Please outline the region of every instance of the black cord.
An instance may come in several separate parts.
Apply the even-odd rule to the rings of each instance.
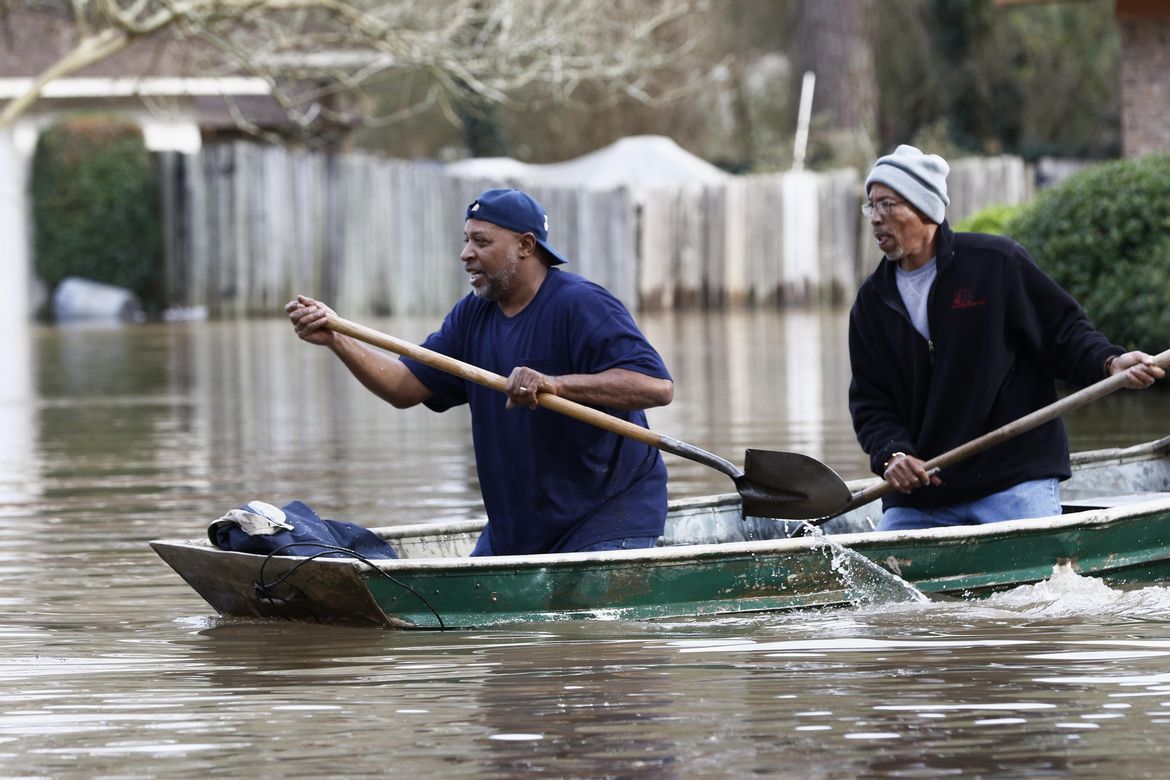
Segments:
[[[267,599],[274,606],[273,600],[276,596],[270,591],[281,584],[299,568],[306,563],[334,552],[341,553],[364,563],[373,570],[393,583],[415,595],[432,613],[438,622],[440,630],[446,630],[444,622],[439,614],[426,598],[412,587],[389,574],[363,555],[351,549],[312,541],[299,541],[281,545],[266,555],[260,567],[259,580],[254,584],[258,594]],[[269,560],[283,550],[299,546],[314,546],[324,549],[299,561],[277,579],[270,583],[264,582],[264,570]]]
[[[296,586],[291,584],[287,585],[293,592],[289,598],[283,598],[271,591],[262,582],[254,581],[253,588],[257,597],[266,601],[273,607],[279,609],[297,608],[312,618],[314,622],[320,624],[324,622],[309,606],[296,603],[295,599],[299,597],[305,597],[304,591]],[[286,619],[293,620],[291,616],[285,615]]]

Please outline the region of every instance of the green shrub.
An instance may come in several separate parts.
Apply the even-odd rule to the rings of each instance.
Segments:
[[[1167,348],[1170,337],[1170,309],[1165,302],[1170,286],[1170,155],[1161,154],[1098,165],[1080,172],[1047,191],[1006,225],[1005,232],[1021,243],[1045,271],[1081,302],[1093,323],[1115,343],[1155,353]]]
[[[1021,211],[1024,207],[1020,205],[995,204],[984,208],[970,215],[957,223],[954,228],[956,231],[986,233],[1000,235],[1004,234],[1005,225]]]
[[[33,159],[31,186],[36,272],[53,288],[66,276],[77,276],[134,290],[148,311],[158,309],[157,285],[161,263],[158,181],[154,163],[137,126],[120,118],[98,115],[84,115],[64,119],[41,134]]]

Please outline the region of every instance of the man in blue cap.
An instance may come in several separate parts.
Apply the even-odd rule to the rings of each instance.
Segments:
[[[1067,436],[1061,419],[1051,421],[935,474],[927,473],[923,462],[1056,401],[1057,378],[1082,386],[1124,371],[1128,388],[1144,388],[1165,374],[1148,354],[1114,345],[1091,325],[1079,303],[1039,269],[1022,246],[1006,237],[953,231],[946,219],[948,164],[940,157],[905,144],[877,160],[865,183],[867,200],[862,209],[884,258],[859,290],[850,315],[849,348],[853,375],[848,397],[854,428],[873,470],[899,491],[886,495],[879,531],[971,524],[1060,514],[1058,483],[1071,475]]]
[[[489,189],[466,208],[462,260],[472,289],[447,315],[440,329],[425,339],[424,347],[507,377],[504,400],[498,392],[406,358],[400,359],[323,327],[331,309],[303,295],[285,307],[300,339],[330,348],[367,388],[399,409],[422,403],[437,412],[465,403],[470,406],[478,475],[489,521],[472,555],[494,555],[609,550],[653,546],[663,530],[666,508],[666,471],[659,450],[540,407],[539,393],[549,393],[597,408],[646,427],[645,409],[671,403],[674,383],[660,356],[640,332],[626,307],[604,288],[556,267],[566,260],[548,241],[548,218],[542,206],[528,194],[514,189]]]

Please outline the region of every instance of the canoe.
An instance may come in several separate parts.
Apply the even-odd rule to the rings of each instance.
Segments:
[[[400,559],[371,561],[352,558],[267,556],[219,550],[205,538],[152,540],[152,549],[223,617],[270,618],[415,629],[479,628],[530,622],[582,619],[639,620],[826,607],[859,603],[873,597],[874,587],[969,598],[1048,578],[1058,565],[1117,584],[1170,580],[1170,437],[1134,446],[1073,454],[1073,478],[1062,484],[1062,515],[982,525],[899,532],[872,531],[881,506],[875,502],[823,523],[817,533],[791,536],[801,523],[742,516],[737,493],[671,501],[665,534],[657,547],[645,550],[468,558],[483,521],[373,527],[397,549]],[[853,493],[877,483],[871,479],[848,483]]]

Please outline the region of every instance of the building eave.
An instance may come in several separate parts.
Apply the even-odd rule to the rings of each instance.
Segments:
[[[43,86],[40,93],[43,99],[114,98],[129,97],[230,96],[264,96],[273,94],[271,87],[265,79],[250,77],[197,78],[165,77],[117,78],[89,77],[54,79]],[[0,99],[14,99],[25,95],[33,88],[34,80],[30,78],[0,78]]]

